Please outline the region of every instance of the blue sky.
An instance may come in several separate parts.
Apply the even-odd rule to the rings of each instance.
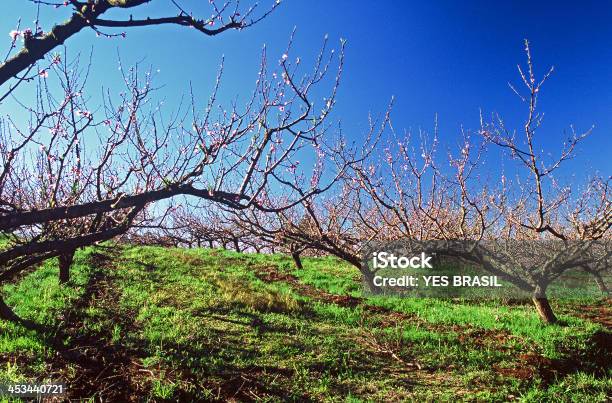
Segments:
[[[90,88],[106,86],[111,88],[118,83],[117,51],[126,64],[144,59],[160,71],[156,83],[165,85],[160,95],[167,98],[170,105],[187,91],[189,79],[205,100],[213,83],[219,60],[225,54],[226,64],[224,94],[228,97],[251,92],[256,75],[261,47],[265,42],[271,55],[281,55],[293,26],[298,27],[294,55],[306,60],[317,52],[324,34],[329,34],[331,43],[337,46],[340,37],[347,39],[346,65],[334,119],[342,119],[345,135],[358,140],[363,132],[368,112],[381,113],[393,94],[396,98],[393,115],[395,128],[431,128],[434,116],[438,113],[441,141],[451,145],[459,141],[459,127],[478,128],[480,108],[485,113],[498,112],[514,127],[519,127],[523,111],[521,103],[508,87],[507,82],[519,83],[516,64],[524,62],[523,39],[530,39],[537,72],[542,73],[553,63],[556,71],[542,91],[541,110],[546,113],[545,124],[539,135],[542,148],[554,150],[564,141],[563,130],[573,123],[578,131],[595,125],[595,133],[581,146],[579,158],[568,166],[577,171],[590,172],[595,169],[607,176],[612,174],[612,162],[609,156],[612,145],[612,45],[612,2],[540,2],[518,1],[506,2],[466,1],[413,2],[407,1],[323,1],[285,0],[276,12],[256,26],[242,32],[231,32],[211,39],[192,30],[170,26],[128,29],[126,39],[104,39],[87,30],[68,41],[70,52],[95,50]],[[10,40],[8,34],[22,16],[22,27],[31,26],[35,16],[35,6],[24,0],[4,0],[0,20],[7,48]],[[152,4],[129,11],[136,17],[173,15],[169,0],[154,0]],[[66,9],[44,8],[41,19],[44,30],[67,17]],[[194,15],[209,16],[208,1],[182,1],[187,9],[193,4]]]

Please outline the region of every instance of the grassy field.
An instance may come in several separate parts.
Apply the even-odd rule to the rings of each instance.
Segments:
[[[58,286],[56,262],[50,262],[2,291],[7,301],[23,317],[45,326],[37,332],[12,323],[0,322],[0,382],[62,380],[68,385],[69,397],[124,401],[211,401],[287,400],[308,401],[448,401],[455,400],[602,401],[612,398],[612,345],[610,301],[584,301],[554,305],[563,324],[542,327],[530,305],[386,297],[362,297],[358,271],[330,258],[304,258],[305,269],[297,271],[287,256],[247,254],[205,249],[189,250],[149,247],[91,248],[78,253],[69,285]]]

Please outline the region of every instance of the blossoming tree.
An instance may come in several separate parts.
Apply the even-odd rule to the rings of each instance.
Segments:
[[[250,96],[243,105],[232,104],[224,107],[217,102],[223,66],[219,70],[214,90],[203,109],[198,106],[192,90],[190,107],[167,114],[161,104],[155,102],[151,71],[141,71],[140,65],[121,69],[125,89],[117,95],[106,94],[101,105],[93,107],[87,96],[87,68],[79,59],[70,60],[56,55],[45,58],[49,51],[85,27],[99,31],[100,27],[132,27],[171,23],[193,27],[208,35],[215,35],[232,28],[245,28],[268,14],[252,19],[254,7],[240,14],[229,2],[219,9],[212,3],[215,12],[212,20],[197,20],[181,9],[175,17],[155,19],[104,20],[102,14],[114,8],[121,10],[136,7],[147,2],[138,0],[84,2],[70,1],[67,6],[75,9],[71,19],[48,33],[19,31],[11,34],[13,47],[22,35],[25,47],[0,66],[0,83],[15,96],[29,118],[28,122],[18,122],[8,115],[0,126],[0,232],[7,238],[0,252],[0,283],[5,283],[49,258],[60,257],[64,281],[75,249],[119,236],[134,226],[145,225],[171,211],[173,198],[184,196],[210,201],[234,210],[255,209],[274,212],[294,206],[309,196],[322,192],[326,185],[319,183],[298,193],[283,168],[299,155],[314,154],[327,129],[325,122],[333,107],[342,69],[343,44],[339,52],[327,51],[327,40],[312,65],[305,67],[298,59],[290,59],[291,40],[285,54],[270,67],[264,48],[258,75]],[[312,92],[323,85],[330,85],[325,104],[315,107]],[[27,99],[19,99],[14,90],[33,81],[35,85]],[[267,196],[277,192],[283,195],[283,205],[266,205]],[[5,318],[17,318],[0,299],[0,314]],[[336,61],[336,73],[330,73]]]
[[[529,292],[539,315],[545,323],[557,321],[546,295],[549,285],[570,269],[585,268],[595,274],[595,261],[604,262],[605,253],[598,253],[599,257],[593,257],[593,246],[608,234],[612,221],[612,204],[608,190],[610,179],[596,176],[571,186],[561,186],[555,175],[575,153],[578,144],[590,134],[590,130],[580,134],[573,131],[555,159],[535,145],[543,116],[536,111],[540,89],[552,71],[536,81],[529,46],[526,42],[527,70],[518,69],[527,94],[523,95],[512,87],[527,106],[527,114],[521,137],[507,127],[499,115],[490,123],[482,123],[477,135],[463,131],[458,152],[449,152],[445,162],[437,157],[438,140],[436,135],[429,143],[424,135],[415,143],[410,136],[401,137],[392,132],[391,139],[381,152],[354,165],[355,180],[363,190],[370,208],[381,212],[381,217],[388,217],[386,233],[397,239],[428,241],[440,239],[438,254],[456,257],[503,277],[522,290]],[[486,169],[485,160],[496,148],[506,151],[501,158],[506,159],[508,168],[512,170],[512,181],[502,171]]]

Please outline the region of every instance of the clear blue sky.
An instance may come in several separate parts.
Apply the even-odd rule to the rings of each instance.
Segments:
[[[304,60],[314,55],[326,32],[335,46],[341,37],[347,39],[346,68],[334,118],[342,120],[346,136],[359,138],[369,111],[381,113],[392,95],[397,96],[393,124],[399,128],[431,128],[434,114],[438,114],[442,141],[451,144],[457,142],[459,126],[477,129],[480,107],[485,113],[498,112],[518,128],[522,105],[506,85],[508,81],[519,82],[515,64],[524,62],[523,39],[530,39],[537,72],[541,73],[554,63],[556,72],[542,91],[541,108],[546,114],[545,125],[540,134],[542,147],[555,149],[564,139],[563,131],[572,123],[579,130],[595,125],[594,135],[582,145],[579,158],[570,167],[585,172],[596,169],[606,176],[612,174],[612,23],[612,2],[465,1],[412,2],[406,1],[323,1],[285,0],[278,10],[258,25],[243,32],[231,32],[211,39],[186,28],[167,26],[128,29],[126,39],[104,39],[87,30],[68,41],[70,51],[94,49],[94,65],[91,86],[114,86],[117,82],[117,51],[127,63],[143,59],[161,70],[156,83],[166,85],[162,92],[170,104],[188,89],[188,79],[202,94],[203,102],[211,87],[221,54],[227,59],[223,94],[230,96],[249,93],[255,78],[261,46],[267,43],[271,55],[280,56],[293,26],[298,27],[294,56],[300,55]],[[22,17],[22,27],[32,25],[36,7],[25,0],[4,0],[0,18],[5,45],[9,45],[8,32],[14,28],[18,17]],[[131,11],[134,17],[159,16],[173,13],[168,0],[154,0],[152,4]],[[45,30],[66,17],[66,9],[45,8],[41,21]],[[209,16],[208,1],[183,1],[185,7],[195,4],[194,15]]]

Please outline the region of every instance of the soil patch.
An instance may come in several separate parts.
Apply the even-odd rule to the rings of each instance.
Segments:
[[[90,257],[89,263],[94,271],[82,296],[65,316],[54,346],[58,352],[51,358],[49,378],[62,379],[67,383],[68,398],[73,399],[95,398],[100,401],[137,401],[139,396],[144,396],[148,389],[147,374],[141,371],[140,360],[146,356],[143,349],[136,346],[127,346],[113,340],[112,329],[108,326],[103,326],[99,333],[86,329],[86,317],[84,312],[93,307],[103,307],[105,314],[109,314],[113,323],[119,324],[123,330],[135,328],[135,313],[121,311],[117,304],[120,299],[120,295],[109,273],[117,253],[103,253],[95,252]]]

